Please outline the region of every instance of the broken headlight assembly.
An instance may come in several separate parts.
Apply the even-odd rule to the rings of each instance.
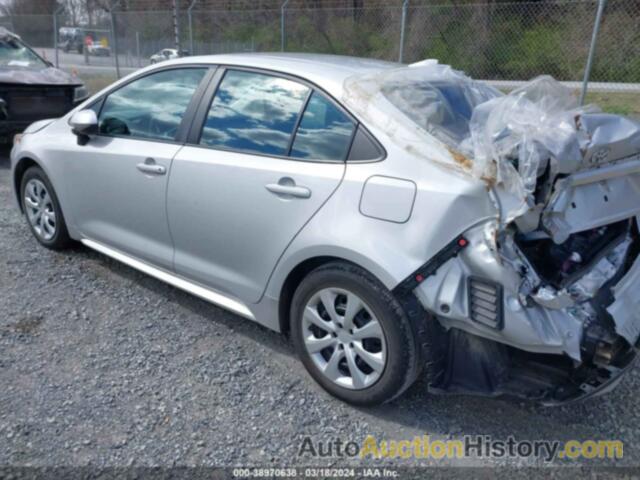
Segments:
[[[74,96],[73,100],[74,104],[80,103],[89,97],[89,92],[85,85],[81,85],[74,88]]]

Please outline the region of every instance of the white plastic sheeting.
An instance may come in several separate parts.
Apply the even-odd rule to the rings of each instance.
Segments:
[[[541,76],[504,96],[485,102],[474,109],[470,123],[470,136],[459,147],[473,158],[472,173],[476,177],[494,179],[503,207],[503,221],[507,222],[525,214],[519,221],[521,229],[527,230],[537,227],[540,214],[551,198],[551,187],[560,174],[569,174],[602,166],[640,153],[640,124],[621,116],[601,113],[595,105],[579,106],[577,98],[572,91],[549,76]],[[582,224],[589,228],[590,213],[586,210],[584,222],[574,218],[573,225],[566,219],[553,238],[560,242],[574,231],[580,231]],[[541,177],[546,172],[546,188],[541,192],[536,190]],[[608,214],[602,211],[602,225],[607,223]],[[555,185],[555,195],[559,194],[560,185]],[[616,207],[611,204],[607,210],[612,210]]]
[[[456,149],[460,143],[469,136],[469,122],[474,107],[490,99],[503,95],[497,90],[480,82],[475,81],[446,65],[440,65],[435,61],[424,61],[411,66],[385,70],[373,74],[352,76],[345,80],[343,100],[346,105],[363,118],[387,133],[390,138],[409,153],[423,156],[428,151],[430,160],[458,169],[469,169],[470,163],[461,155],[452,155],[451,149]]]
[[[433,136],[448,146],[448,155],[433,154],[431,150],[424,149],[430,159],[463,170],[495,187],[502,212],[502,222],[507,223],[527,213],[530,218],[521,218],[520,222],[535,228],[546,199],[535,195],[540,176],[546,172],[550,186],[559,174],[568,174],[640,152],[640,125],[623,117],[598,113],[597,106],[580,107],[574,92],[548,76],[541,76],[506,95],[447,66],[429,60],[412,66],[389,70],[372,75],[351,77],[345,81],[345,103],[386,132],[406,150],[416,150],[416,141],[427,140],[426,145],[433,144]]]
[[[532,206],[532,195],[536,188],[538,176],[545,171],[550,161],[550,175],[553,179],[558,173],[569,173],[576,170],[581,163],[580,140],[575,120],[588,111],[594,111],[593,107],[580,108],[577,99],[570,90],[548,76],[542,76],[502,97],[484,103],[475,108],[470,123],[470,137],[463,142],[461,149],[473,157],[472,173],[478,177],[491,178],[521,202],[521,207]]]

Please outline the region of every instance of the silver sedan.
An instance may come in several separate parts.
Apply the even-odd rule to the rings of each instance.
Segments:
[[[395,399],[422,375],[432,391],[492,395],[510,394],[554,404],[608,390],[633,363],[640,326],[636,292],[640,285],[638,236],[640,139],[633,124],[546,101],[565,95],[551,79],[542,79],[508,96],[432,60],[411,65],[335,56],[280,54],[243,54],[176,59],[140,70],[97,93],[63,118],[37,122],[16,138],[11,157],[16,199],[36,239],[45,247],[59,249],[75,241],[264,326],[289,335],[306,369],[323,388],[345,401],[365,406]]]

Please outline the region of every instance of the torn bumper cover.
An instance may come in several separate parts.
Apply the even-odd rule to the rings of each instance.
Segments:
[[[441,361],[439,381],[431,385],[433,391],[490,395],[507,394],[536,399],[549,404],[564,402],[606,391],[633,362],[640,329],[640,311],[636,293],[640,288],[640,261],[637,257],[640,243],[635,222],[621,222],[613,233],[617,238],[592,259],[589,267],[569,274],[565,283],[557,283],[553,286],[537,273],[520,246],[522,240],[500,232],[498,222],[487,222],[464,233],[465,248],[445,248],[438,264],[429,264],[430,275],[409,277],[416,283],[413,293],[425,308],[436,316],[443,328],[439,342],[443,350],[433,354]],[[399,285],[396,294],[403,295]]]
[[[640,259],[637,259],[630,270],[626,274],[616,285],[612,287],[612,293],[615,300],[607,308],[607,312],[611,315],[615,322],[615,331],[632,345],[636,344],[640,335],[640,298],[637,293],[640,292]]]
[[[537,393],[541,398],[551,403],[606,391],[633,362],[640,333],[640,312],[635,298],[640,288],[640,267],[637,216],[640,212],[640,124],[619,116],[600,113],[593,106],[579,107],[573,93],[549,77],[539,77],[520,89],[476,106],[470,121],[470,134],[459,147],[474,157],[472,174],[495,179],[493,194],[500,211],[493,246],[495,263],[518,274],[505,285],[505,334],[500,341],[527,352],[561,354],[571,359],[564,366],[565,377],[556,378],[542,373],[562,365],[556,355],[527,358],[526,353],[517,355],[524,378],[555,378]],[[509,278],[494,272],[485,272],[492,279]],[[478,269],[478,262],[468,259],[465,266]],[[519,332],[510,331],[508,325],[517,322]],[[519,388],[528,383],[521,378]]]
[[[446,66],[429,63],[391,71],[367,82],[345,85],[350,99],[359,100],[361,115],[370,117],[383,111],[385,126],[394,131],[394,139],[406,146],[426,135],[443,142],[452,153],[449,158],[428,154],[435,163],[466,173],[487,183],[488,191],[496,207],[496,218],[466,232],[396,288],[397,295],[406,295],[409,288],[443,328],[439,351],[432,353],[441,370],[431,385],[433,391],[459,392],[489,395],[511,394],[552,404],[582,398],[608,390],[634,362],[640,329],[640,243],[637,218],[640,213],[640,124],[624,117],[600,113],[595,106],[580,107],[573,93],[550,77],[540,77],[505,96],[481,85]],[[454,248],[460,237],[466,241],[464,248]],[[413,126],[403,130],[401,116]]]

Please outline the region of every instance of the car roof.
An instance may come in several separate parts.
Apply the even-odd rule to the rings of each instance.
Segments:
[[[333,95],[340,96],[344,80],[352,75],[372,73],[387,69],[401,67],[401,64],[379,60],[345,56],[320,54],[292,53],[279,53],[243,53],[185,57],[171,61],[175,64],[188,63],[207,63],[234,66],[241,66],[272,70],[300,77],[309,81],[326,90]]]

